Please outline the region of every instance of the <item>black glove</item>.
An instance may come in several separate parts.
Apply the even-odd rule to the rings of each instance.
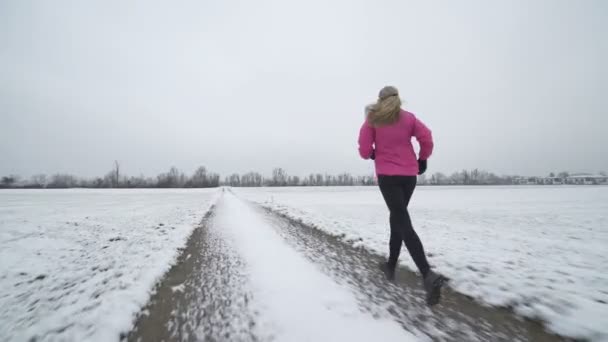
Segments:
[[[372,150],[372,152],[370,156],[370,158],[371,160],[375,160],[375,150]]]
[[[418,160],[419,172],[418,174],[421,175],[425,173],[427,169],[427,160]]]

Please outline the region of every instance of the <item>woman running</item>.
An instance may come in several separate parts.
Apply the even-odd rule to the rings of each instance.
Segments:
[[[358,141],[360,157],[374,160],[380,190],[390,213],[390,227],[389,258],[381,267],[387,278],[392,281],[395,277],[395,271],[402,246],[404,242],[422,276],[426,293],[426,299],[429,306],[439,303],[441,287],[447,279],[432,271],[426,257],[422,243],[414,229],[407,208],[417,183],[417,175],[423,174],[427,168],[427,161],[433,150],[433,141],[431,131],[413,114],[402,109],[398,91],[395,87],[387,86],[380,91],[377,102],[366,107],[366,119],[361,128]],[[412,142],[412,137],[416,138],[420,146],[419,155],[417,159]]]

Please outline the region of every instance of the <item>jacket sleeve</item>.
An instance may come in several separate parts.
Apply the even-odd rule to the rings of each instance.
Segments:
[[[420,145],[419,160],[427,160],[431,155],[433,151],[434,145],[432,134],[431,130],[421,121],[418,118],[414,117],[414,125],[413,134]]]
[[[375,139],[375,129],[365,120],[360,130],[359,135],[358,141],[359,147],[359,153],[362,159],[369,159],[373,152],[373,146]]]

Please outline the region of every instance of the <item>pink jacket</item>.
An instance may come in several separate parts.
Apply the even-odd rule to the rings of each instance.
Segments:
[[[377,175],[400,175],[409,176],[418,175],[418,164],[416,155],[412,142],[412,137],[416,138],[420,146],[419,159],[425,160],[429,158],[433,150],[433,142],[431,130],[424,125],[415,115],[407,111],[401,110],[399,119],[395,124],[375,128],[366,120],[361,127],[358,141],[360,156],[364,159],[369,159],[375,149],[375,166]]]

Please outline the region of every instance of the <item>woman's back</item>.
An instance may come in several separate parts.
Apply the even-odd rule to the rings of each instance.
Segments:
[[[376,174],[381,175],[397,175],[412,176],[417,175],[419,170],[418,164],[418,160],[411,141],[412,137],[416,138],[420,145],[419,159],[424,160],[428,159],[432,153],[433,143],[431,131],[413,114],[404,110],[400,110],[398,120],[392,124],[374,127],[367,119],[361,128],[359,138],[359,152],[362,158],[369,159],[374,153],[375,157]]]

